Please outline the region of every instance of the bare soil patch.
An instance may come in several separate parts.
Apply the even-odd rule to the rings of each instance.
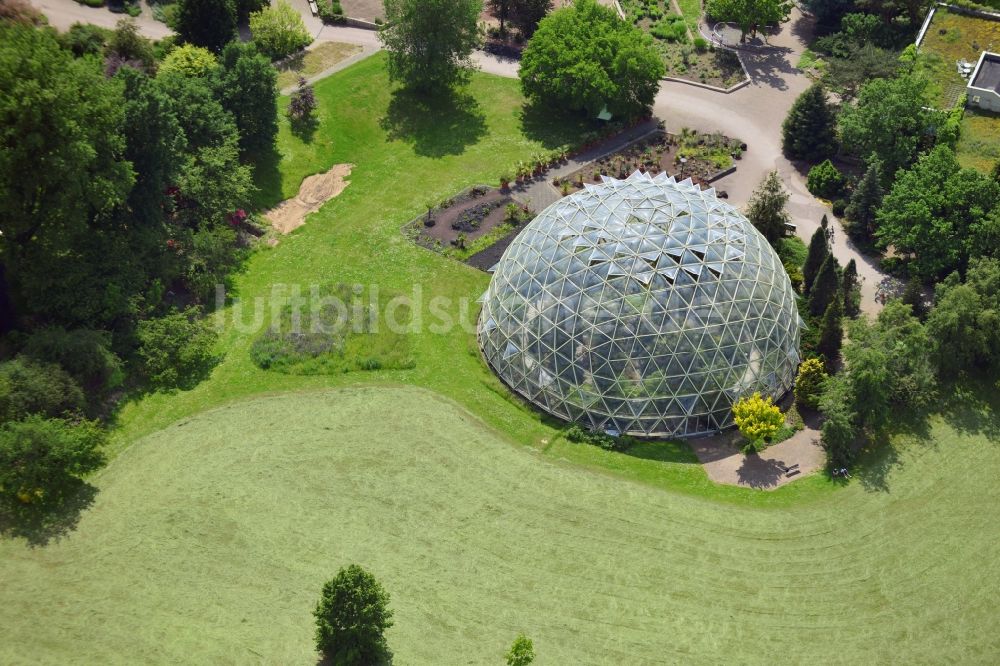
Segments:
[[[317,211],[329,200],[339,195],[350,183],[345,179],[350,175],[353,164],[339,164],[333,166],[329,171],[307,177],[303,180],[298,193],[294,198],[286,200],[264,213],[264,216],[279,233],[286,234],[304,224],[306,216]]]

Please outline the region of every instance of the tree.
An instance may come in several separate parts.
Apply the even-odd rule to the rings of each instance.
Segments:
[[[105,28],[85,23],[74,23],[67,31],[59,35],[59,40],[63,47],[69,49],[77,58],[86,55],[98,55],[103,52],[111,31]]]
[[[80,387],[67,372],[54,363],[39,362],[30,358],[20,357],[0,363],[0,422],[11,420],[19,420],[36,413],[51,417],[59,417],[81,411],[85,405],[84,395]]]
[[[389,608],[389,595],[371,573],[356,564],[340,569],[335,577],[324,585],[320,600],[314,612],[317,625],[316,639],[318,648],[333,664],[372,664],[387,651],[383,632],[392,626],[392,612]]]
[[[427,94],[447,89],[465,80],[472,67],[471,53],[480,43],[478,17],[482,10],[482,0],[385,0],[386,22],[379,31],[379,38],[388,53],[388,72],[391,79],[418,93]]]
[[[816,349],[826,360],[828,367],[833,368],[839,358],[843,340],[842,306],[839,299],[834,299],[827,307],[822,319],[819,338]]]
[[[655,50],[650,37],[634,26],[620,20],[612,9],[598,5],[592,0],[581,0],[571,6],[557,10],[542,20],[523,52],[520,68],[521,85],[526,97],[534,102],[553,108],[574,110],[593,117],[605,109],[615,117],[634,118],[647,113],[655,97],[664,69],[662,60]]]
[[[785,207],[790,197],[789,193],[785,190],[777,171],[770,171],[753,193],[747,205],[747,218],[753,225],[773,246],[785,233],[785,225],[790,219]]]
[[[858,435],[857,416],[853,409],[856,402],[849,374],[843,372],[832,377],[825,383],[820,402],[820,407],[825,419],[821,428],[821,441],[826,452],[829,464],[835,469],[845,468],[850,466],[856,456]]]
[[[855,99],[861,86],[867,82],[879,78],[888,79],[893,78],[898,74],[902,67],[899,57],[895,51],[878,47],[871,44],[852,44],[847,53],[826,58],[827,67],[822,79],[824,84],[840,95],[842,103]]]
[[[976,170],[961,168],[953,150],[940,144],[921,157],[913,168],[900,173],[878,212],[876,237],[881,247],[892,245],[898,254],[914,254],[908,265],[912,274],[928,282],[954,271],[964,269],[969,258],[994,245],[996,219],[992,214],[1000,198],[1000,185]]]
[[[761,26],[773,25],[783,22],[788,19],[793,3],[787,0],[709,0],[706,13],[714,19],[720,21],[736,23],[741,31],[741,42],[745,41],[747,34],[752,32],[754,36]]]
[[[831,303],[835,300],[839,301],[841,297],[841,286],[838,274],[838,262],[832,254],[828,254],[825,258],[810,290],[808,302],[809,311],[812,316],[818,317],[824,314]]]
[[[971,261],[964,284],[957,274],[953,274],[936,287],[935,304],[928,317],[926,325],[936,364],[942,375],[953,377],[968,372],[994,372],[1000,365],[1000,261],[993,259],[978,259]]]
[[[499,20],[500,24],[499,29],[500,35],[506,35],[506,23],[510,15],[515,4],[515,0],[486,0],[486,5],[492,14]]]
[[[200,77],[207,78],[217,72],[219,66],[218,61],[214,54],[207,49],[191,44],[185,44],[175,48],[168,53],[160,64],[158,75],[176,74],[187,77]]]
[[[836,151],[836,118],[826,98],[826,94],[822,85],[814,84],[799,96],[793,104],[782,126],[782,147],[785,155],[791,159],[817,162],[833,155]]]
[[[21,351],[21,356],[31,359],[37,363],[56,363],[64,370],[89,394],[101,394],[104,390],[121,385],[123,378],[122,362],[111,350],[111,337],[109,332],[89,329],[75,329],[69,330],[59,327],[47,327],[33,332],[28,336]]]
[[[522,633],[517,636],[505,656],[507,666],[527,666],[533,662],[535,657],[532,640]]]
[[[849,317],[856,317],[860,311],[860,287],[856,262],[853,257],[848,263],[844,270],[842,277],[843,310],[845,315]]]
[[[136,333],[139,345],[137,352],[144,373],[151,385],[157,388],[168,389],[178,387],[189,388],[208,373],[216,360],[213,349],[217,341],[217,334],[208,320],[200,317],[200,312],[196,307],[180,311],[176,310],[162,317],[147,319],[139,322]]]
[[[907,283],[900,300],[905,304],[910,306],[913,313],[916,317],[922,321],[926,318],[928,311],[924,300],[923,285],[917,278],[911,278]]]
[[[307,29],[299,12],[286,0],[277,0],[277,4],[264,6],[260,11],[249,14],[249,23],[253,40],[259,51],[275,60],[285,57],[302,49],[314,40]]]
[[[298,84],[298,88],[292,93],[288,107],[288,114],[293,123],[306,123],[312,120],[316,105],[316,101],[314,91],[312,87],[305,78],[300,77]]]
[[[106,48],[106,54],[108,58],[117,57],[119,64],[130,64],[147,72],[153,72],[155,68],[155,57],[152,42],[140,34],[138,26],[133,18],[123,18],[117,22],[115,30],[110,34]],[[113,74],[119,67],[114,65],[108,73]]]
[[[874,153],[882,163],[883,186],[888,186],[899,169],[908,167],[915,159],[931,120],[931,112],[925,110],[929,104],[927,97],[925,80],[909,75],[905,75],[891,79],[874,79],[861,86],[856,105],[845,107],[840,116],[840,131],[844,148],[856,155],[865,156]]]
[[[801,4],[816,18],[817,24],[827,29],[835,29],[839,24],[842,17],[846,14],[854,9],[854,0],[802,0]]]
[[[221,69],[216,82],[215,92],[222,105],[234,118],[240,137],[240,149],[245,153],[259,153],[272,148],[277,134],[277,73],[266,56],[260,54],[252,45],[235,42],[227,44],[221,55]]]
[[[0,426],[0,496],[8,502],[36,503],[56,500],[66,491],[72,488],[80,477],[101,467],[105,458],[100,450],[107,438],[96,422],[83,421],[75,423],[60,419],[50,419],[36,414],[17,421],[9,421]]]
[[[771,397],[762,398],[758,391],[749,396],[745,396],[739,399],[733,406],[734,421],[740,432],[748,441],[748,447],[755,450],[761,449],[765,440],[773,436],[784,425],[784,418],[779,408],[773,404]]]
[[[525,38],[530,38],[536,30],[539,23],[549,12],[552,8],[552,0],[513,0],[513,21],[517,26],[521,34]]]
[[[834,199],[840,195],[846,183],[845,177],[832,163],[828,158],[821,163],[811,168],[807,177],[807,188],[813,195],[825,199]]]
[[[824,365],[819,359],[811,358],[806,360],[800,365],[794,387],[794,395],[797,404],[813,409],[818,407],[824,384],[828,378]]]
[[[233,0],[178,0],[175,29],[183,42],[206,48],[215,53],[220,53],[225,45],[231,41],[237,34],[236,8]]]
[[[1000,184],[1000,160],[998,160],[993,166],[990,173],[991,178],[996,182]]]
[[[863,176],[853,191],[846,213],[851,222],[851,230],[870,241],[875,233],[875,227],[877,212],[882,204],[884,193],[882,186],[882,173],[881,162],[874,152],[867,161],[867,167]]]
[[[802,270],[803,276],[803,288],[804,294],[808,294],[826,258],[830,254],[825,225],[821,225],[814,233],[811,238],[806,257]]]
[[[73,319],[95,322],[106,321],[105,301],[92,307],[67,286],[64,275],[78,258],[93,223],[111,213],[124,202],[135,180],[131,165],[123,156],[126,144],[123,136],[124,108],[121,96],[121,81],[105,79],[92,59],[76,59],[60,46],[51,32],[15,25],[0,25],[0,178],[0,272],[5,273],[15,309],[50,317],[58,323]],[[88,273],[94,287],[106,290],[90,269]],[[72,314],[65,311],[66,303],[75,305]],[[115,261],[116,257],[104,255],[103,262]]]
[[[884,22],[888,24],[897,21],[901,18],[908,22],[908,24],[918,26],[928,8],[933,4],[933,0],[855,0],[858,8],[881,16]]]

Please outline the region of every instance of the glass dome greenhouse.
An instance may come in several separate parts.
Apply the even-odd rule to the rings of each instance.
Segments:
[[[757,391],[778,399],[791,388],[799,359],[800,320],[792,287],[780,260],[765,238],[733,207],[690,182],[636,172],[625,180],[607,178],[549,206],[518,235],[494,268],[477,326],[479,343],[487,362],[507,385],[540,408],[563,419],[614,434],[666,437],[688,437],[717,432],[733,425],[731,407],[739,397]]]

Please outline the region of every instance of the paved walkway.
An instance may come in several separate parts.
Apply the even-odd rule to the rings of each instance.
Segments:
[[[766,490],[772,490],[821,469],[825,463],[825,454],[820,442],[819,434],[815,429],[807,428],[797,432],[789,439],[769,447],[759,454],[743,455],[734,443],[740,439],[740,434],[734,432],[708,438],[690,441],[690,445],[711,480],[717,483],[742,486]]]

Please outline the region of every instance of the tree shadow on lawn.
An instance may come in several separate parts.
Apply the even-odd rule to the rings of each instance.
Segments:
[[[660,441],[639,441],[624,451],[625,455],[641,459],[668,463],[699,464],[699,460],[690,447],[682,441],[672,440],[662,440]]]
[[[571,113],[564,110],[554,109],[538,103],[526,102],[518,113],[521,132],[526,138],[539,143],[546,149],[551,150],[569,145],[574,146],[580,142],[581,135],[599,128],[599,121],[588,119],[579,113]]]
[[[61,539],[76,529],[82,512],[91,506],[98,492],[97,488],[83,481],[78,481],[78,485],[64,493],[60,501],[41,504],[0,505],[0,536],[7,538],[22,538],[32,547],[45,546],[53,540]]]
[[[465,153],[466,147],[477,144],[487,132],[485,114],[474,97],[465,90],[454,90],[434,96],[423,95],[405,88],[394,90],[385,115],[380,120],[380,125],[390,141],[398,140],[411,144],[417,155],[434,158]]]
[[[251,156],[248,161],[253,165],[253,184],[257,188],[252,198],[252,208],[257,209],[263,209],[272,207],[283,200],[282,189],[282,180],[279,165],[282,158],[274,146]]]
[[[941,394],[947,397],[944,404],[943,415],[945,419],[955,430],[964,435],[982,435],[992,443],[1000,443],[1000,398],[993,382],[988,378],[976,378],[960,384],[941,386]]]

